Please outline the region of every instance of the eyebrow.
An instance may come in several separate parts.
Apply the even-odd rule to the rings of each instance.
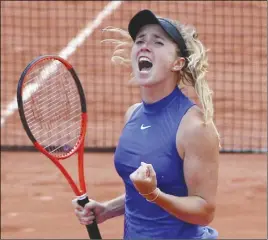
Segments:
[[[154,37],[158,39],[165,40],[164,38],[159,36],[160,35],[154,34],[153,35]],[[146,34],[145,33],[140,35],[135,39],[143,38]]]

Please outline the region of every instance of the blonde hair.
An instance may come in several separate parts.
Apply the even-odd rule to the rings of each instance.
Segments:
[[[185,65],[178,75],[178,87],[181,88],[186,85],[191,86],[194,88],[199,100],[202,107],[204,119],[204,124],[212,123],[217,135],[219,140],[221,139],[213,120],[214,111],[212,97],[212,92],[207,82],[205,77],[208,68],[207,51],[202,43],[198,38],[198,35],[195,28],[189,25],[184,25],[178,22],[173,21],[169,19],[177,28],[181,34],[185,42],[187,48],[188,54]],[[111,59],[113,63],[122,65],[127,66],[131,65],[130,55],[131,49],[133,45],[133,41],[127,30],[120,29],[118,28],[108,27],[102,30],[105,31],[118,33],[124,38],[123,40],[113,39],[106,39],[101,42],[109,42],[115,45],[114,51]],[[179,54],[179,48],[178,51]]]

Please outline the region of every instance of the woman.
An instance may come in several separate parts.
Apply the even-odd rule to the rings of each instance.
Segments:
[[[122,196],[103,203],[92,201],[86,205],[84,210],[74,201],[76,214],[82,224],[90,224],[94,217],[92,212],[94,212],[97,222],[101,223],[110,218],[124,214],[125,218],[124,227],[124,239],[156,238],[169,239],[215,239],[218,235],[216,230],[207,226],[213,219],[215,211],[215,203],[218,175],[219,138],[217,130],[213,122],[213,107],[211,93],[205,79],[205,74],[207,70],[207,61],[205,48],[198,39],[195,30],[191,27],[176,23],[171,20],[157,17],[150,10],[143,10],[136,14],[131,20],[128,27],[129,37],[134,43],[131,49],[131,63],[134,76],[131,82],[140,85],[142,103],[135,104],[128,109],[125,116],[125,124],[114,156],[116,170],[124,182],[126,191]],[[122,64],[129,63],[125,56],[127,42],[111,39],[107,41],[118,44],[112,60],[119,60]],[[202,108],[195,105],[182,93],[179,87],[187,83],[194,87],[199,98]],[[113,29],[109,28],[105,30],[121,33],[124,37],[128,38],[126,32],[120,29]]]

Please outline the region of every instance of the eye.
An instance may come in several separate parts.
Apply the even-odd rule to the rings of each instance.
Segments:
[[[165,45],[161,42],[157,41],[157,42],[154,43],[161,46]]]
[[[143,43],[145,41],[139,40],[138,39],[135,43],[138,45]]]

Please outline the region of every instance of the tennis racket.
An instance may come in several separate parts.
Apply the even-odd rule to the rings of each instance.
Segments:
[[[28,136],[37,150],[38,150],[48,157],[58,168],[67,180],[73,191],[78,198],[78,202],[83,208],[89,201],[86,191],[86,186],[84,176],[84,167],[83,163],[84,147],[84,140],[86,132],[87,120],[86,101],[82,86],[76,73],[71,65],[66,60],[57,56],[48,55],[38,57],[29,63],[23,72],[19,80],[17,90],[17,99],[20,118],[23,126]],[[61,161],[69,157],[78,152],[78,170],[79,186],[77,186],[73,179],[61,163]],[[95,219],[92,224],[86,226],[90,239],[102,239]]]

